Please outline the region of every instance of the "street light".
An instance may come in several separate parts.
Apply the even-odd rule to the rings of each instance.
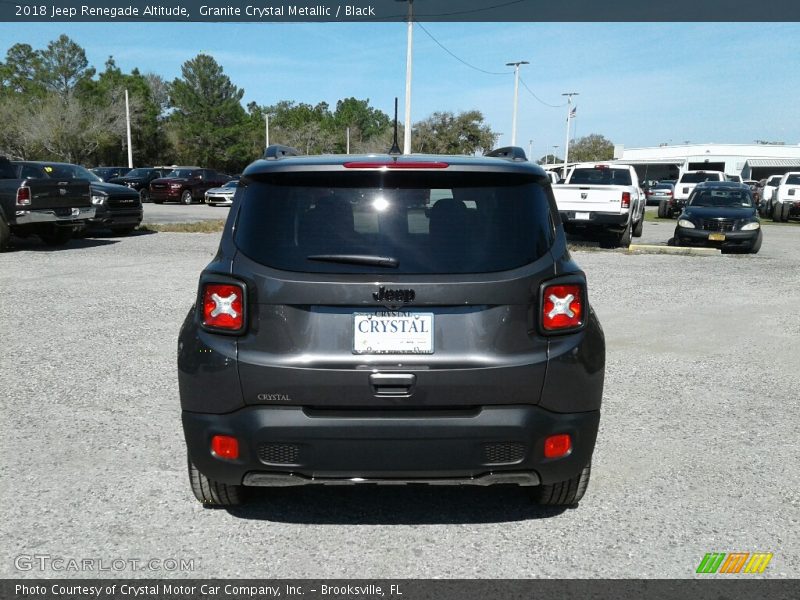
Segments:
[[[556,145],[552,145],[553,151],[552,155],[553,163],[551,164],[555,164],[556,160],[556,154],[557,148],[560,146]]]
[[[523,64],[531,64],[527,61],[518,61],[516,62],[512,62],[506,63],[506,66],[514,66],[515,70],[514,96],[513,103],[512,130],[511,141],[511,146],[516,146],[516,133],[518,101],[519,73],[519,67]]]
[[[409,7],[407,21],[407,58],[406,81],[404,131],[403,154],[411,154],[411,92],[412,70],[413,27],[413,0],[395,0],[399,2],[408,2]]]
[[[566,178],[567,174],[567,168],[569,148],[569,140],[570,126],[572,115],[571,103],[572,97],[579,94],[575,92],[571,92],[567,93],[562,93],[562,96],[568,96],[567,113],[567,126],[566,130],[565,153],[564,161],[563,165],[563,178]]]

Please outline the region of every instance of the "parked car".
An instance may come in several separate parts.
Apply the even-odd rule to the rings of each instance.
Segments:
[[[710,181],[726,181],[725,175],[722,171],[708,170],[695,170],[691,171],[686,171],[680,176],[678,181],[675,185],[673,197],[673,212],[677,214],[682,210],[695,186],[701,182]]]
[[[651,188],[650,193],[649,200],[658,205],[657,217],[661,218],[671,218],[674,211],[674,184],[670,183],[659,183]]]
[[[781,181],[783,174],[770,176],[766,181],[763,188],[761,201],[759,207],[759,211],[762,217],[769,218],[773,216],[773,199],[774,193]]]
[[[253,162],[244,172],[215,257],[200,274],[195,305],[188,312],[178,339],[178,377],[190,483],[196,499],[207,505],[239,504],[248,486],[412,482],[486,484],[500,483],[530,486],[535,502],[573,506],[585,493],[599,421],[605,362],[604,334],[588,299],[585,275],[571,258],[545,171],[525,160],[509,158],[505,148],[483,157],[409,155],[339,155],[300,157],[269,148],[266,159]]]
[[[122,176],[131,170],[130,167],[97,167],[90,170],[100,179],[100,180],[106,182],[114,178]]]
[[[762,231],[750,189],[747,185],[731,182],[709,182],[698,183],[693,191],[683,211],[679,216],[672,243],[681,246],[707,246],[720,248],[724,251],[743,250],[757,254],[762,244]]]
[[[86,224],[86,231],[109,230],[118,235],[128,235],[143,221],[143,211],[139,196],[136,191],[124,186],[103,182],[97,175],[81,166],[67,163],[59,163],[40,161],[14,161],[22,177],[45,178],[64,180],[84,180],[90,183],[91,201],[96,213]]]
[[[150,201],[149,192],[149,185],[153,180],[167,176],[172,170],[172,168],[165,168],[145,167],[130,170],[123,175],[119,177],[112,178],[107,182],[126,186],[137,191],[140,197],[142,203]]]
[[[46,245],[59,246],[67,243],[77,231],[83,228],[88,220],[94,216],[95,210],[91,202],[89,185],[88,181],[69,177],[60,177],[53,179],[49,175],[29,177],[19,175],[20,168],[5,157],[0,155],[0,251],[9,245],[12,235],[23,237],[36,234]]]
[[[772,218],[774,222],[785,222],[792,218],[800,217],[800,172],[789,172],[782,177],[773,195],[773,201]]]
[[[202,201],[207,190],[215,187],[219,187],[230,180],[230,177],[211,169],[205,169],[197,167],[177,167],[163,178],[153,180],[150,184],[149,191],[150,197],[154,203],[159,204],[166,202],[173,201],[188,205],[195,201]]]
[[[208,189],[205,194],[205,203],[212,206],[231,206],[238,184],[238,179],[236,180],[232,180],[220,187]]]
[[[738,174],[726,174],[725,177],[727,182],[728,181],[740,183],[743,183],[743,178]]]
[[[758,208],[760,200],[761,188],[759,181],[753,180],[744,180],[743,183],[747,185],[750,189],[753,196],[754,202]]]

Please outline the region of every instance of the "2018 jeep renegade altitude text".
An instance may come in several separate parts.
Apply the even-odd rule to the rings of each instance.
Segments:
[[[507,151],[485,157],[394,155],[297,157],[282,149],[248,166],[241,179],[217,254],[201,274],[196,302],[183,323],[178,346],[179,383],[191,485],[197,499],[210,506],[239,504],[248,486],[277,486],[342,482],[507,483],[530,486],[535,502],[571,506],[585,494],[599,421],[604,373],[605,349],[602,329],[588,301],[585,275],[570,257],[549,181],[541,169]]]

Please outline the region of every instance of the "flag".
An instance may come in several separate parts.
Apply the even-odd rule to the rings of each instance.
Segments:
[[[576,117],[576,111],[577,107],[573,107],[570,112],[569,115],[570,118],[572,118]]]

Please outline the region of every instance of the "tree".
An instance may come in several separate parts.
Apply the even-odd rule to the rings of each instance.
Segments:
[[[391,126],[392,121],[388,115],[381,111],[369,106],[369,99],[361,100],[351,97],[337,102],[335,111],[329,121],[333,136],[339,139],[335,144],[337,152],[345,152],[347,147],[346,140],[346,133],[349,127],[351,152],[365,152],[377,138],[382,137]]]
[[[40,51],[41,67],[41,79],[47,87],[57,93],[65,100],[79,84],[92,78],[95,73],[95,69],[89,67],[84,49],[63,33],[58,39],[49,43],[46,50]]]
[[[42,65],[40,55],[30,45],[18,43],[8,49],[5,63],[0,64],[0,94],[5,95],[16,94],[42,97],[46,91],[40,78]]]
[[[417,123],[413,126],[412,135],[412,148],[414,152],[441,154],[473,154],[477,152],[485,152],[493,148],[499,135],[493,132],[489,125],[484,125],[484,117],[480,111],[472,110],[455,115],[451,112],[436,112],[426,120]]]
[[[552,154],[548,154],[541,157],[536,163],[540,165],[545,165],[559,163],[563,163],[563,158],[560,158]]]
[[[587,136],[580,138],[571,144],[569,150],[569,159],[576,162],[609,160],[613,158],[613,153],[614,147],[613,143],[600,134],[592,134]]]
[[[248,122],[247,116],[241,103],[244,91],[234,85],[214,58],[203,53],[182,65],[182,78],[176,78],[171,85],[170,99],[175,111],[169,117],[171,133],[180,160],[189,163],[197,163],[205,167],[236,170],[241,164],[252,158],[242,155],[241,135]]]

